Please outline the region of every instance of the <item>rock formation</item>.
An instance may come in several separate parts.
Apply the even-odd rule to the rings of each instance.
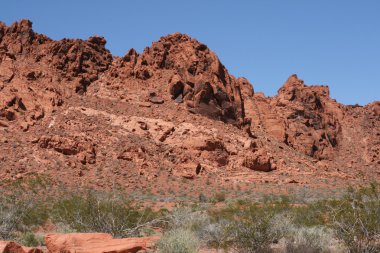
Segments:
[[[128,253],[146,252],[152,248],[159,237],[148,237],[132,238],[114,239],[110,234],[100,233],[72,233],[70,234],[49,234],[45,236],[46,247],[25,247],[11,241],[0,241],[0,253],[41,253],[45,252],[52,253],[59,253],[63,252],[72,253]]]
[[[39,248],[33,247],[25,247],[20,245],[15,242],[9,241],[0,241],[0,253],[43,253],[43,250]]]
[[[92,233],[74,233],[72,234],[50,234],[45,237],[46,246],[49,253],[59,253],[63,252],[72,253],[104,253],[108,252],[121,253],[129,253],[146,252],[149,248],[153,248],[154,243],[160,238],[156,237],[127,238],[119,239],[113,239],[110,234]]]
[[[9,180],[19,180],[32,174],[43,175],[68,185],[89,185],[97,187],[109,187],[118,183],[127,189],[167,186],[163,183],[167,177],[194,179],[201,185],[211,179],[211,185],[234,185],[239,182],[285,184],[292,181],[319,186],[334,181],[345,185],[347,181],[360,183],[380,178],[380,101],[364,106],[351,106],[341,104],[330,98],[328,86],[308,86],[295,75],[290,76],[274,97],[267,97],[261,93],[256,93],[247,79],[231,76],[218,58],[207,46],[186,35],[178,33],[163,37],[139,54],[131,48],[124,57],[113,56],[106,48],[106,39],[97,35],[86,40],[66,39],[55,41],[32,30],[32,23],[26,19],[8,26],[0,22],[0,177]]]

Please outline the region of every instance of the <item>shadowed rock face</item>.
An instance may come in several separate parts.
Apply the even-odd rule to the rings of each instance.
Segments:
[[[305,86],[302,80],[298,79],[297,75],[292,75],[285,83],[273,100],[273,104],[284,122],[283,136],[276,136],[282,141],[294,148],[308,155],[321,159],[326,159],[333,158],[334,154],[334,148],[338,146],[341,131],[341,127],[339,121],[342,117],[340,107],[330,99],[328,86]]]
[[[24,247],[14,242],[10,241],[0,241],[0,253],[41,253],[45,252],[41,249],[33,247]]]
[[[163,37],[139,54],[133,48],[123,57],[112,56],[105,46],[106,42],[103,37],[95,36],[86,40],[66,39],[55,41],[34,32],[30,21],[24,20],[8,26],[0,22],[0,177],[15,180],[31,173],[43,174],[70,184],[91,184],[102,187],[118,183],[127,187],[142,186],[159,179],[157,171],[165,171],[166,176],[190,178],[216,176],[215,182],[256,181],[260,178],[280,184],[290,180],[280,179],[282,175],[290,175],[294,181],[302,182],[303,172],[323,178],[336,177],[340,180],[356,180],[355,174],[359,170],[369,178],[378,178],[380,139],[380,105],[378,101],[363,107],[342,105],[329,97],[328,86],[308,86],[295,75],[291,75],[273,98],[255,92],[247,79],[232,77],[218,58],[207,46],[186,35],[177,33]],[[323,176],[319,175],[320,171],[335,172]]]
[[[206,46],[184,34],[177,33],[175,34],[163,37],[158,41],[153,43],[151,47],[147,47],[139,57],[134,51],[131,51],[123,58],[130,62],[133,60],[133,75],[137,78],[144,80],[149,79],[154,76],[161,76],[163,72],[170,72],[171,74],[167,84],[169,93],[172,99],[179,103],[185,102],[190,112],[197,113],[208,116],[215,119],[220,119],[226,122],[243,122],[245,117],[244,112],[244,104],[241,97],[240,86],[235,78],[229,74],[216,55]],[[250,84],[246,85],[252,89]]]

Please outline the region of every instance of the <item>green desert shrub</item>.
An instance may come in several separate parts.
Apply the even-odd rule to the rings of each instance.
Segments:
[[[174,209],[167,219],[168,223],[167,230],[184,230],[191,231],[198,239],[202,246],[212,247],[218,249],[226,248],[230,240],[230,233],[229,229],[232,223],[231,221],[225,220],[212,220],[212,219],[206,210],[195,208],[183,207]]]
[[[55,223],[59,223],[70,230],[80,232],[100,232],[109,233],[116,237],[134,236],[138,236],[138,228],[143,228],[142,225],[154,219],[157,215],[151,209],[147,208],[142,209],[133,204],[130,200],[124,198],[122,194],[98,192],[89,189],[86,193],[70,193],[60,199],[53,207],[53,211],[52,218]]]
[[[299,227],[297,228],[293,227],[291,232],[290,230],[286,240],[286,252],[293,253],[302,253],[300,252],[309,253],[327,253],[331,252],[331,247],[334,241],[334,235],[333,231],[324,227]]]
[[[240,206],[230,207],[232,208],[229,212],[233,213],[233,224],[230,228],[231,233],[233,238],[233,247],[237,248],[239,252],[245,253],[256,252],[269,252],[269,248],[271,243],[275,240],[274,235],[271,229],[271,221],[275,213],[271,207],[264,206],[260,206],[256,204],[250,204],[246,206]]]
[[[40,236],[35,234],[31,232],[28,232],[21,234],[17,239],[18,242],[23,245],[29,247],[33,247],[42,246],[44,245],[44,241],[43,236]]]
[[[234,224],[230,221],[226,220],[219,220],[216,222],[211,222],[205,226],[199,234],[203,244],[205,246],[219,250],[221,249],[226,251],[226,250],[230,248],[234,239],[233,234],[234,236],[233,230],[232,228]]]
[[[329,215],[329,221],[336,230],[339,238],[344,241],[351,252],[380,252],[380,191],[379,184],[373,184],[366,188],[361,188],[358,190],[350,189],[344,198],[336,201],[332,201],[329,205],[330,210]]]
[[[179,228],[177,229],[171,230],[164,234],[161,238],[156,245],[160,253],[195,253],[199,251],[201,245],[199,239],[195,234],[195,233],[190,230],[186,229]]]
[[[273,237],[273,242],[278,242],[280,239],[285,238],[292,236],[293,231],[297,229],[296,228],[294,222],[294,218],[291,213],[287,212],[280,212],[282,213],[277,213],[271,218],[269,226],[271,231],[270,233]]]
[[[0,239],[5,240],[9,240],[13,238],[14,238],[15,234],[17,231],[22,221],[22,217],[24,214],[24,210],[9,209],[2,203],[1,202],[0,209]]]
[[[328,212],[328,201],[324,200],[321,200],[316,202],[297,206],[294,206],[290,211],[293,217],[293,222],[298,226],[305,226],[310,227],[321,226],[326,225],[327,219],[326,215]]]
[[[209,223],[209,218],[207,214],[204,210],[200,210],[194,209],[187,207],[183,207],[181,208],[177,208],[172,211],[168,217],[168,225],[170,229],[182,228],[185,229],[193,231],[198,231],[202,229],[203,227]]]
[[[6,240],[15,239],[17,232],[26,232],[30,231],[35,227],[43,224],[47,221],[48,217],[48,210],[41,200],[37,197],[33,195],[27,197],[22,195],[17,192],[10,193],[6,193],[2,192],[0,195],[0,239]]]

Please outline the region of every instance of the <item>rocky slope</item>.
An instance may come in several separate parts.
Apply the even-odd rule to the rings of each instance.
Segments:
[[[261,93],[255,93],[248,80],[232,76],[207,46],[186,35],[177,33],[163,37],[139,54],[133,48],[123,57],[114,57],[106,48],[105,38],[94,36],[87,40],[67,39],[56,41],[34,32],[30,21],[24,20],[8,26],[0,22],[0,177],[4,180],[18,180],[34,175],[48,176],[55,183],[62,183],[73,186],[84,185],[99,187],[111,187],[116,184],[126,189],[149,189],[156,192],[163,188],[170,192],[177,192],[185,187],[182,180],[189,180],[200,189],[223,185],[230,187],[242,186],[249,188],[255,185],[268,184],[273,188],[291,183],[314,186],[321,188],[350,183],[363,183],[380,179],[380,101],[362,107],[343,105],[330,98],[328,86],[308,86],[295,75],[290,76],[274,97],[267,97]]]

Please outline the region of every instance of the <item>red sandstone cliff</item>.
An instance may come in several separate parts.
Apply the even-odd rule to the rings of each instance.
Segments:
[[[95,36],[87,40],[67,39],[55,41],[34,32],[30,21],[24,20],[8,26],[0,22],[0,178],[17,180],[32,174],[41,174],[68,184],[87,184],[97,186],[107,186],[116,183],[128,188],[159,185],[163,177],[201,178],[213,178],[215,183],[258,182],[287,183],[291,180],[302,183],[319,185],[331,179],[340,182],[363,182],[380,178],[380,102],[375,102],[363,107],[343,105],[330,98],[328,86],[308,86],[295,75],[290,76],[274,97],[267,97],[260,93],[255,93],[248,80],[230,75],[218,58],[207,46],[186,35],[177,33],[163,37],[139,54],[133,48],[123,57],[115,57],[105,48],[106,42],[104,38]]]

